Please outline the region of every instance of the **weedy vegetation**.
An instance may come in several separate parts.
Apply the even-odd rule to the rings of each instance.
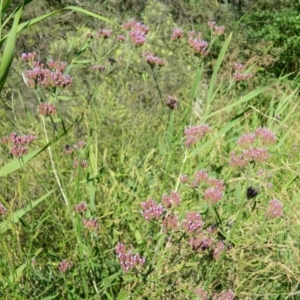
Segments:
[[[115,15],[113,1],[104,1],[99,8],[77,4],[64,7],[55,2],[49,7],[35,6],[38,1],[25,1],[19,4],[7,0],[1,1],[1,52],[0,75],[1,104],[0,229],[0,299],[203,299],[300,299],[299,239],[300,223],[299,160],[299,84],[294,57],[286,73],[277,71],[284,63],[267,51],[269,41],[259,40],[261,44],[247,45],[241,40],[244,19],[241,11],[233,17],[228,11],[216,23],[210,14],[191,14],[206,1],[142,1],[134,9],[130,1],[123,1]],[[218,15],[221,4],[209,2],[208,9]],[[274,67],[275,73],[267,74],[268,67]],[[249,12],[245,24],[251,24]],[[279,52],[286,58],[287,50]],[[292,22],[297,27],[297,17]],[[255,18],[262,18],[257,12]]]

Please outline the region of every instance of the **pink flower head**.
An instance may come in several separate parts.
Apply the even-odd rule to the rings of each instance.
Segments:
[[[37,61],[34,61],[32,70],[27,70],[24,74],[24,78],[25,82],[28,87],[35,88],[39,85],[51,90],[57,88],[64,88],[72,83],[72,78],[68,75],[64,75],[63,72],[66,66],[66,63],[57,62],[57,61],[50,60],[48,63],[48,68],[45,68],[45,65]]]
[[[189,234],[196,233],[201,229],[204,224],[201,215],[195,212],[187,212],[186,215],[186,219],[182,221],[182,227],[184,228],[185,232]]]
[[[99,29],[96,35],[98,37],[103,37],[104,39],[109,38],[113,31],[112,30],[104,29]]]
[[[91,67],[93,69],[91,70],[96,70],[101,72],[105,71],[106,67],[105,69],[105,66],[97,65],[95,65]]]
[[[199,300],[207,300],[209,299],[208,295],[208,291],[207,293],[203,288],[199,287],[195,290],[195,293]]]
[[[283,213],[283,204],[276,199],[274,199],[269,202],[269,207],[267,209],[266,213],[266,217],[273,218],[278,218],[282,217]]]
[[[129,35],[132,42],[136,47],[144,44],[146,40],[146,35],[149,31],[149,27],[143,24],[132,19],[128,22],[123,24],[122,27],[123,29],[130,30]]]
[[[163,232],[166,232],[164,233],[171,231],[177,231],[179,228],[178,216],[176,215],[168,215],[168,216],[164,218],[162,222]]]
[[[140,256],[140,254],[133,254],[130,250],[126,252],[126,248],[124,244],[120,243],[119,242],[116,246],[115,250],[118,256],[121,267],[122,268],[124,272],[128,272],[132,269],[138,266],[142,266],[145,262],[145,258]]]
[[[184,174],[181,174],[179,179],[181,183],[186,183],[190,180],[189,179],[188,175]]]
[[[120,42],[125,42],[126,41],[126,37],[123,35],[118,35],[117,37],[117,41]]]
[[[204,197],[208,202],[213,204],[216,203],[222,199],[223,193],[221,189],[219,188],[214,187],[212,188],[208,188],[205,190]]]
[[[186,128],[184,132],[185,134],[186,139],[185,143],[186,147],[189,147],[193,145],[198,141],[202,139],[203,139],[204,136],[211,131],[210,127],[206,124],[204,124],[202,125],[190,126]]]
[[[204,232],[203,232],[190,240],[190,245],[193,250],[199,252],[203,251],[210,248],[213,244],[213,238],[208,235],[208,233]]]
[[[171,40],[174,40],[183,38],[183,33],[182,29],[178,28],[175,28],[172,33],[171,38]]]
[[[163,205],[167,208],[171,206],[175,207],[179,205],[181,201],[180,194],[177,192],[172,191],[170,195],[168,195],[164,194],[162,197],[162,201]]]
[[[86,211],[88,208],[88,206],[86,202],[80,202],[79,204],[75,206],[75,209],[76,211],[81,213]]]
[[[88,220],[83,220],[83,224],[88,230],[92,231],[98,229],[99,225],[98,226],[98,222],[96,218],[92,219],[92,218]]]
[[[165,65],[166,61],[166,60],[163,59],[153,55],[153,54],[147,51],[148,52],[144,52],[143,55],[146,59],[148,64],[152,67],[154,67],[154,65],[156,65],[160,66],[160,67]]]
[[[40,115],[49,116],[54,115],[57,113],[56,106],[54,104],[44,103],[46,102],[42,103],[41,103],[38,108],[38,111]]]
[[[200,184],[201,183],[207,183],[209,177],[207,172],[204,170],[200,170],[196,172],[194,176],[194,183],[196,186]]]
[[[230,290],[225,291],[222,291],[222,292],[218,294],[214,294],[214,295],[212,300],[233,300],[235,296],[235,295],[233,291],[229,289]]]
[[[216,22],[214,21],[210,21],[206,24],[212,29],[214,29],[214,28],[216,24]]]
[[[234,69],[237,71],[243,71],[245,67],[246,66],[240,63],[234,63]]]
[[[168,101],[167,99],[166,106],[167,106],[172,110],[176,110],[178,105],[178,100],[175,98],[171,96],[168,96]]]
[[[206,56],[208,53],[208,44],[207,42],[203,40],[198,37],[194,38],[195,37],[190,36],[188,40],[188,44],[189,44],[192,49],[193,47],[194,52],[195,52],[201,55]],[[198,35],[199,37],[199,34]]]
[[[246,160],[248,162],[254,161],[255,162],[262,162],[266,161],[269,157],[268,150],[267,148],[258,148],[250,147],[249,149],[243,150],[242,154],[245,161]]]
[[[33,62],[35,59],[37,55],[37,53],[35,52],[31,53],[22,53],[21,57],[23,61]]]
[[[237,81],[245,81],[253,77],[253,74],[251,73],[244,74],[237,72],[236,71],[233,75],[233,76],[236,82]]]
[[[70,269],[72,268],[73,264],[73,263],[64,259],[59,265],[58,268],[61,273],[65,273],[66,272]]]
[[[165,210],[162,206],[157,204],[153,199],[149,199],[141,204],[143,210],[142,214],[145,220],[149,221],[152,220],[159,219],[164,212]]]
[[[243,134],[237,142],[238,145],[244,148],[245,147],[249,147],[249,146],[254,144],[256,138],[255,134],[251,133],[252,134]]]
[[[276,137],[274,133],[272,132],[267,128],[263,127],[260,127],[255,130],[255,137],[261,140],[263,144],[272,144],[276,143]]]
[[[213,257],[216,259],[218,259],[222,253],[225,247],[225,245],[223,241],[218,241],[215,246],[214,250],[213,251]]]
[[[5,215],[7,211],[7,210],[0,202],[0,215]]]
[[[219,36],[223,34],[224,34],[225,30],[225,27],[223,26],[215,26],[214,29],[213,34],[217,36]]]

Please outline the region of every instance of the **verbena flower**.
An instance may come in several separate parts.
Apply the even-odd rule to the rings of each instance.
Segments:
[[[59,264],[58,268],[61,273],[65,273],[66,272],[70,269],[72,268],[73,264],[73,263],[65,259]]]
[[[93,71],[94,70],[97,70],[102,72],[105,71],[106,67],[101,65],[95,65],[91,67]]]
[[[198,300],[207,300],[209,299],[208,294],[209,293],[205,291],[202,287],[198,287],[195,291],[196,296],[200,299]]]
[[[87,219],[83,220],[83,224],[87,229],[92,231],[98,229],[99,225],[98,226],[98,221],[95,217],[94,219],[92,218],[87,220],[85,220]]]
[[[211,131],[210,127],[206,124],[201,124],[203,125],[190,126],[186,128],[184,132],[185,134],[185,139],[186,137],[185,143],[186,147],[190,147],[196,143],[198,141],[202,140],[206,134],[210,132]]]
[[[274,199],[270,201],[265,216],[271,218],[278,218],[282,217],[283,213],[283,204],[276,199]]]
[[[167,106],[172,110],[176,110],[178,105],[178,101],[177,99],[173,97],[168,95],[168,99],[166,103],[166,107]]]
[[[56,106],[54,104],[44,103],[46,102],[42,103],[41,103],[38,108],[38,111],[40,115],[48,116],[55,115],[57,112]]]
[[[162,222],[163,232],[175,231],[179,230],[179,225],[178,216],[176,215],[169,215],[165,217]]]
[[[113,31],[108,29],[99,29],[96,35],[96,37],[98,37],[109,38]]]
[[[216,300],[233,300],[235,296],[235,294],[232,290],[228,289],[230,290],[220,292],[219,294],[214,294],[213,298],[211,299]]]
[[[171,40],[174,40],[183,38],[183,33],[182,29],[178,28],[175,28],[172,33],[171,36]]]
[[[208,202],[212,204],[216,203],[222,199],[223,193],[221,189],[217,188],[207,188],[204,193],[204,197]]]
[[[43,64],[38,61],[33,61],[33,68],[24,72],[24,78],[25,82],[28,87],[35,88],[39,85],[47,89],[64,88],[72,83],[72,78],[68,75],[64,75],[63,72],[66,67],[66,63],[54,61],[55,60],[50,60],[47,64],[47,69],[44,64]]]
[[[159,57],[155,56],[151,53],[148,51],[147,51],[143,53],[143,57],[145,57],[147,61],[148,64],[152,67],[154,67],[154,65],[163,66],[166,64],[166,60],[163,59]]]
[[[179,179],[181,183],[186,183],[190,180],[189,179],[188,175],[184,174],[181,174]]]
[[[196,233],[201,229],[204,224],[204,223],[200,214],[195,212],[187,212],[186,215],[186,219],[183,220],[181,224],[186,233],[190,234],[195,233]]]
[[[143,266],[145,262],[145,258],[140,256],[140,254],[133,254],[131,250],[130,250],[126,252],[126,248],[124,244],[120,243],[118,243],[115,248],[115,250],[118,256],[121,267],[122,268],[124,272],[129,272],[130,270],[139,266]]]
[[[164,212],[165,210],[162,206],[157,204],[153,199],[150,199],[142,203],[141,204],[143,210],[142,215],[145,220],[150,221],[156,219],[156,220],[159,219]]]
[[[35,59],[37,55],[37,53],[35,52],[31,53],[21,53],[23,54],[21,56],[22,60],[29,62],[33,62]]]
[[[180,194],[177,192],[172,191],[170,195],[164,194],[162,197],[162,202],[164,206],[164,207],[168,208],[172,206],[174,207],[179,206],[181,201]]]
[[[129,33],[130,38],[135,47],[143,45],[146,41],[146,35],[149,31],[150,30],[149,27],[143,24],[132,19],[128,22],[123,24],[122,27],[123,29],[130,30]]]
[[[214,247],[213,254],[214,259],[218,259],[222,253],[225,247],[225,245],[223,241],[218,241],[215,245]]]
[[[7,211],[7,210],[0,202],[0,215],[5,215]]]
[[[86,211],[88,208],[88,206],[86,202],[81,202],[77,205],[75,205],[75,209],[76,211],[81,213]]]
[[[188,40],[188,43],[193,50],[198,54],[203,55],[201,56],[206,56],[208,53],[208,43],[200,38],[198,38],[202,36],[198,34],[198,36],[194,37],[190,36]]]
[[[22,157],[23,155],[27,154],[29,145],[32,143],[36,140],[35,136],[31,134],[23,135],[22,136],[15,133],[12,133],[8,136],[3,138],[1,142],[4,144],[11,144],[10,153],[14,156],[18,158]]]

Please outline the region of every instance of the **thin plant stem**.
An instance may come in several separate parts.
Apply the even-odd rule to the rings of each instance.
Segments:
[[[69,206],[67,197],[64,191],[62,186],[55,166],[51,149],[51,147],[50,145],[47,149],[49,154],[50,159],[53,171],[54,171],[54,175],[57,182],[58,186],[63,198],[65,203],[67,207]],[[43,127],[45,135],[46,141],[48,144],[49,140],[46,127],[45,118],[46,117],[42,116]]]

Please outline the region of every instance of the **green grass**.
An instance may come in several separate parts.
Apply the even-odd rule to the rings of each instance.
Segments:
[[[196,288],[204,288],[212,300],[214,295],[230,289],[235,293],[237,299],[299,299],[299,292],[299,190],[298,185],[300,136],[297,130],[299,124],[298,89],[291,90],[287,77],[278,78],[267,85],[259,86],[259,79],[247,82],[235,82],[228,64],[234,32],[218,37],[202,36],[208,41],[210,52],[219,51],[217,57],[195,55],[187,42],[189,27],[183,28],[185,37],[178,41],[171,41],[170,36],[176,25],[170,16],[157,23],[146,23],[150,28],[146,43],[135,48],[118,21],[75,7],[69,7],[65,10],[71,10],[102,21],[100,28],[113,28],[113,33],[108,39],[87,37],[87,32],[96,33],[94,29],[79,25],[62,40],[58,35],[38,57],[46,61],[50,59],[67,62],[65,73],[70,74],[73,80],[72,84],[63,89],[29,88],[23,83],[22,74],[32,67],[17,57],[11,65],[17,30],[25,29],[26,22],[18,26],[19,11],[15,12],[15,23],[7,38],[2,57],[11,54],[0,66],[4,86],[1,96],[1,136],[7,136],[12,132],[22,135],[30,133],[37,137],[26,155],[16,159],[9,153],[11,145],[1,144],[0,203],[7,211],[0,216],[1,245],[0,277],[0,299],[197,299]],[[241,135],[253,132],[260,126],[266,127],[276,134],[276,144],[268,146],[270,157],[264,162],[250,162],[243,168],[230,166],[231,153],[241,151],[236,142]],[[180,183],[180,175],[186,174],[192,179],[195,173],[203,168],[210,177],[223,181],[225,188],[222,199],[213,205],[205,199],[206,183],[192,188],[190,183]],[[152,197],[160,206],[162,197],[172,191],[180,193],[181,201],[180,206],[169,208],[159,219],[148,221],[143,218],[141,204]],[[190,236],[181,225],[177,230],[163,232],[162,220],[169,215],[177,214],[180,224],[185,219],[187,211],[199,213],[204,223],[202,231]],[[126,272],[121,268],[115,248],[118,243],[123,243],[126,247],[146,258],[145,263]],[[184,130],[188,127],[206,123],[212,130],[192,147],[186,147]],[[193,250],[190,244],[191,237],[207,234],[210,227],[214,245],[203,251]],[[283,205],[283,215],[279,218],[267,218],[266,213],[270,199],[278,199]],[[146,50],[167,60],[166,66],[150,68],[142,54]],[[42,101],[57,105],[57,116],[39,116],[37,108]],[[171,110],[165,105],[168,94],[179,99],[178,110]],[[81,139],[87,143],[67,156],[65,151],[67,145],[72,147]],[[259,192],[254,199],[247,199],[247,189],[250,185]],[[59,266],[63,259],[72,262],[67,272],[60,271]],[[33,19],[33,24],[57,15],[53,12]],[[85,212],[78,213],[74,207],[84,201],[88,207]],[[217,258],[213,254],[217,243],[222,241],[224,247]],[[145,10],[144,20],[151,20],[151,2]],[[84,222],[97,219],[95,229],[88,229]],[[128,39],[123,43],[117,43],[115,37],[124,33]],[[75,159],[87,162],[87,167],[74,166]],[[105,65],[103,72],[90,69],[94,65]]]

